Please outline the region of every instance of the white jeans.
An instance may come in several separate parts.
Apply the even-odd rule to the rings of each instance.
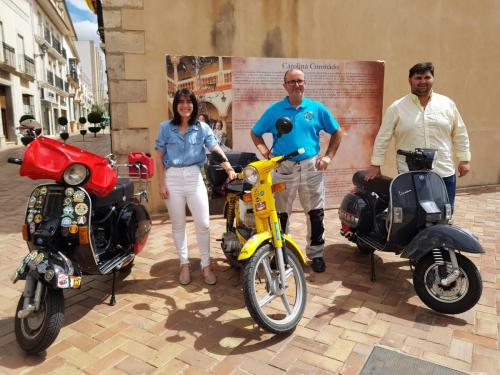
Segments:
[[[169,196],[167,200],[167,207],[171,221],[173,239],[179,255],[181,265],[189,263],[188,254],[186,230],[186,202],[191,212],[194,223],[197,241],[200,253],[201,261],[201,267],[207,267],[210,263],[210,242],[209,211],[208,194],[201,173],[199,166],[192,166],[179,168],[173,167],[167,169],[165,175],[167,188]]]

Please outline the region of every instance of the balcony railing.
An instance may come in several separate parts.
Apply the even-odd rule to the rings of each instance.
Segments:
[[[35,76],[35,64],[33,59],[28,56],[20,54],[18,55],[19,67],[19,71],[33,77]]]
[[[54,76],[53,72],[49,71],[47,71],[47,80],[50,85],[54,86]]]
[[[2,62],[10,66],[15,68],[16,67],[15,60],[15,49],[4,42],[2,43],[3,57]]]
[[[49,29],[45,27],[43,29],[45,41],[46,40],[50,45],[51,41],[51,34]]]
[[[61,90],[64,90],[64,84],[62,78],[56,75],[55,78],[55,86]]]
[[[52,37],[52,45],[56,51],[60,54],[62,54],[61,44],[59,40],[54,37]]]

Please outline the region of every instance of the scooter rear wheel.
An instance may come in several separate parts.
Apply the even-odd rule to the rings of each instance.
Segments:
[[[445,266],[440,266],[434,262],[433,256],[430,252],[416,264],[413,276],[414,287],[417,294],[426,305],[435,311],[446,314],[458,314],[470,310],[479,300],[482,293],[482,278],[477,268],[469,259],[462,255],[457,253],[456,256],[460,271],[459,277],[450,286],[445,287],[440,284],[438,267],[447,267],[447,273],[451,270],[451,263],[447,254],[445,256]]]
[[[55,289],[47,288],[44,300],[41,303],[40,310],[23,319],[18,318],[18,312],[23,309],[24,296],[21,296],[16,310],[15,323],[15,330],[16,338],[22,350],[29,354],[35,354],[43,351],[51,345],[58,335],[64,320],[64,295],[61,289]]]
[[[302,317],[306,302],[306,282],[302,265],[293,252],[287,250],[288,263],[286,270],[288,288],[281,289],[279,272],[276,265],[275,254],[270,245],[266,244],[260,247],[245,265],[243,290],[246,305],[252,317],[259,326],[272,333],[283,334],[292,332]]]

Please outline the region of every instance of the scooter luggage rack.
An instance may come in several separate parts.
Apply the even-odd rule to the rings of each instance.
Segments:
[[[113,165],[116,169],[118,174],[118,178],[127,178],[133,181],[138,188],[138,192],[134,192],[134,197],[137,197],[141,201],[148,201],[148,190],[150,182],[149,175],[149,171],[146,165],[139,163],[132,164],[126,163],[117,163]],[[128,168],[127,172],[123,172],[123,168]]]

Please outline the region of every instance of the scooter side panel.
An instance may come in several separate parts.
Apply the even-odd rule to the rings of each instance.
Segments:
[[[443,246],[463,252],[476,253],[484,253],[484,250],[475,236],[467,230],[451,225],[439,224],[422,230],[406,247],[400,257],[411,259],[417,261],[435,248],[439,248]]]
[[[272,237],[271,232],[265,231],[266,232],[261,232],[254,235],[245,243],[241,250],[238,260],[243,261],[249,259],[262,244],[269,241]],[[286,234],[284,235],[286,243],[288,249],[293,251],[295,254],[303,264],[306,264],[308,259],[306,257],[292,238]]]

